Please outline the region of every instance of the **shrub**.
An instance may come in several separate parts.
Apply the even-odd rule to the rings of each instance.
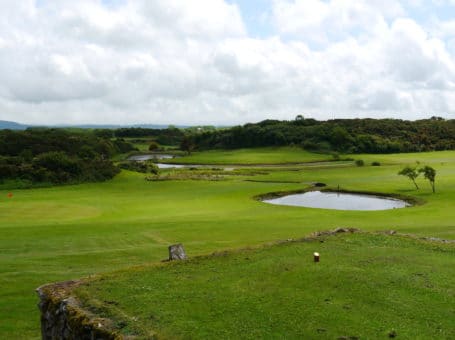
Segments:
[[[364,166],[364,161],[360,159],[359,159],[355,161],[356,166],[360,167],[363,166]]]
[[[160,145],[157,142],[153,141],[150,144],[148,149],[150,150],[148,151],[155,151],[160,149]]]
[[[142,173],[151,173],[156,175],[159,173],[159,169],[157,165],[150,161],[125,161],[127,162],[122,162],[118,164],[118,167],[125,170],[134,171]]]
[[[75,176],[81,174],[82,170],[80,165],[77,160],[73,159],[63,152],[50,152],[44,153],[40,155],[33,161],[36,166],[42,167],[57,174],[56,178],[59,178],[59,181],[66,181],[67,176],[62,173],[67,173],[71,174]]]
[[[147,162],[148,166],[148,172],[153,174],[158,175],[160,171],[159,167],[154,163],[152,162]]]
[[[375,161],[370,164],[373,166],[380,166],[381,165],[380,162]]]
[[[138,151],[138,149],[136,148],[130,143],[126,141],[122,138],[118,138],[113,141],[114,148],[115,148],[117,152],[122,153],[126,153],[132,151]]]

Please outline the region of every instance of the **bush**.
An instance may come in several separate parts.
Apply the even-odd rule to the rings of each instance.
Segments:
[[[160,145],[156,142],[154,141],[152,142],[151,142],[148,149],[150,150],[148,151],[155,151],[160,149]]]
[[[14,132],[8,131],[0,131],[0,178],[8,183],[21,187],[23,182],[30,186],[72,183],[78,183],[90,181],[103,181],[114,177],[119,171],[107,157],[115,151],[118,146],[128,148],[132,145],[121,140],[115,141],[115,145],[109,140],[99,138],[90,133],[72,133],[59,129],[36,129],[32,130]]]
[[[122,153],[126,153],[132,151],[138,151],[138,149],[136,148],[130,143],[121,138],[117,138],[117,139],[113,141],[113,144],[116,149],[117,152]]]
[[[156,175],[159,173],[159,169],[157,165],[150,161],[125,161],[127,162],[122,162],[118,164],[118,167],[125,170],[133,171],[143,173],[151,173]]]
[[[356,166],[360,167],[364,166],[364,161],[360,159],[359,159],[355,161]]]
[[[147,161],[148,168],[148,172],[153,174],[158,175],[160,171],[159,167],[154,163],[149,161],[148,163]]]
[[[381,165],[380,162],[375,161],[370,164],[373,166],[380,166]]]
[[[82,171],[80,164],[76,161],[78,160],[73,159],[63,152],[50,152],[44,153],[38,156],[33,162],[35,166],[46,168],[49,171],[59,174],[56,178],[59,178],[58,181],[65,181],[68,176],[63,173],[67,173],[76,176],[81,175]]]

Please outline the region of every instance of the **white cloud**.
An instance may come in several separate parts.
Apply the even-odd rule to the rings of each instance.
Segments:
[[[389,38],[385,44],[386,51],[391,74],[394,74],[401,81],[411,84],[438,89],[446,89],[451,87],[455,78],[455,65],[444,44],[440,39],[429,38],[426,32],[416,23],[409,19],[399,19],[392,25]]]
[[[385,19],[404,14],[404,10],[400,4],[393,0],[332,0],[328,1],[316,0],[275,0],[273,8],[275,23],[278,30],[284,34],[289,34],[295,37],[299,37],[306,40],[325,44],[329,43],[334,39],[342,39],[348,36],[374,32],[383,29],[386,24]]]
[[[405,118],[415,118],[430,115],[455,116],[455,72],[453,47],[450,42],[452,22],[434,21],[430,29],[409,18],[405,7],[395,1],[313,0],[276,0],[273,4],[273,21],[277,27],[276,36],[260,39],[249,38],[238,7],[220,0],[134,0],[118,2],[115,6],[105,6],[101,1],[81,0],[39,1],[0,1],[0,9],[6,19],[0,20],[0,118],[33,123],[90,122],[107,123],[180,123],[228,124],[272,118],[289,119],[300,113],[320,118],[367,116],[395,116]]]

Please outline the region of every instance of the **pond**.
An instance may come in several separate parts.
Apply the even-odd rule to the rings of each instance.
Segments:
[[[236,169],[232,167],[230,167],[224,168],[211,165],[190,164],[180,164],[160,163],[154,163],[161,169],[184,168],[189,169],[193,168],[193,169],[197,168],[198,169],[217,169],[227,171],[232,171]]]
[[[272,199],[264,200],[264,202],[277,205],[298,206],[302,207],[315,208],[339,210],[350,210],[369,211],[384,210],[409,207],[411,205],[403,200],[387,197],[383,197],[370,195],[343,193],[314,191],[310,191],[299,194],[294,194]]]
[[[169,154],[142,154],[130,156],[127,160],[132,161],[138,161],[140,162],[148,160],[172,159],[174,158],[181,157],[181,156]],[[212,168],[217,166],[210,165],[188,164],[177,164],[163,163],[155,162],[156,166],[161,169],[194,168]],[[220,168],[226,171],[232,171],[235,169],[232,167],[228,168]]]
[[[156,166],[161,169],[181,168],[197,167],[193,165],[192,165],[176,164],[171,164],[159,163],[155,163]]]
[[[134,155],[129,157],[128,160],[131,161],[143,161],[157,159],[171,159],[177,157],[179,157],[178,156],[170,154],[143,154],[139,155]]]

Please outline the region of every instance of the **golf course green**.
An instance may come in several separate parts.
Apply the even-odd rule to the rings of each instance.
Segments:
[[[311,154],[298,148],[263,148],[224,152],[213,151],[196,153],[177,161],[193,164],[249,164],[257,168],[262,164],[283,164],[282,167],[222,176],[216,180],[192,180],[180,175],[179,180],[145,181],[145,174],[123,171],[112,180],[106,182],[23,190],[0,190],[0,339],[27,339],[40,338],[36,288],[42,284],[80,278],[158,262],[167,257],[167,245],[182,242],[189,256],[204,255],[217,251],[255,246],[279,240],[300,238],[314,231],[334,229],[341,226],[354,227],[366,231],[394,230],[423,237],[455,239],[455,151],[424,153],[381,155],[349,155],[355,159],[363,159],[365,166],[333,161],[332,155]],[[301,190],[315,182],[322,182],[333,188],[339,187],[345,190],[388,193],[412,198],[421,203],[408,208],[382,211],[341,211],[272,205],[256,200],[256,196],[272,192]],[[432,193],[429,183],[422,177],[418,177],[419,191],[406,177],[396,175],[405,165],[418,166],[429,165],[436,169],[436,194]],[[441,294],[453,303],[454,297],[454,281],[449,264],[455,262],[452,245],[448,245],[437,276],[445,290]],[[435,309],[431,314],[437,316],[438,304],[411,305],[416,313],[420,308]],[[321,161],[330,160],[330,162],[295,166],[290,164]],[[441,324],[445,332],[447,327],[454,326],[454,321]],[[167,170],[184,174],[197,170]],[[380,162],[380,166],[371,166],[371,162]],[[336,277],[342,281],[344,273]],[[355,242],[363,243],[361,236]],[[414,247],[412,241],[406,247]]]

